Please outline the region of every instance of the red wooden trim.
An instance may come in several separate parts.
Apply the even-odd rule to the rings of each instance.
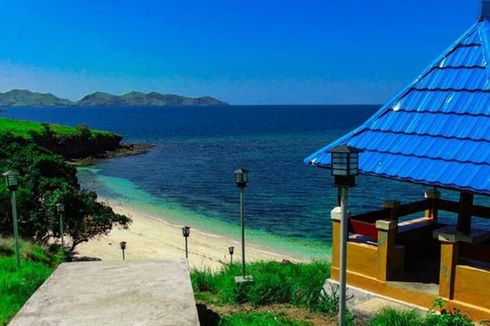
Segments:
[[[375,224],[357,220],[351,219],[349,222],[349,232],[361,235],[377,240],[378,232]]]
[[[352,216],[351,219],[359,221],[361,221],[369,223],[375,223],[377,220],[389,218],[389,214],[390,210],[388,209],[381,209],[383,210],[379,210]]]

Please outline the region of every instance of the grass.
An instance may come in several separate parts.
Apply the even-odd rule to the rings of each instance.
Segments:
[[[226,266],[218,272],[212,272],[208,270],[195,270],[191,272],[191,278],[194,291],[197,300],[216,307],[220,311],[222,307],[235,308],[223,310],[236,310],[230,316],[222,312],[221,317],[225,325],[310,325],[309,321],[301,321],[288,320],[284,315],[267,315],[268,311],[262,312],[260,307],[293,307],[284,311],[290,312],[297,310],[292,314],[297,315],[299,310],[303,311],[299,315],[314,315],[325,321],[335,316],[338,310],[338,297],[335,293],[327,295],[323,290],[324,280],[330,276],[330,265],[322,262],[304,263],[299,264],[272,262],[255,262],[247,265],[247,273],[253,276],[255,282],[236,285],[233,277],[241,274],[241,266],[237,264]],[[249,306],[256,311],[250,312],[244,312],[239,310],[248,310]],[[250,321],[245,315],[250,315]],[[259,318],[265,318],[262,322]]]
[[[20,241],[21,263],[19,270],[16,266],[16,260],[14,254],[14,242],[12,238],[0,238],[0,325],[6,325],[17,312],[37,289],[49,276],[52,272],[57,264],[61,261],[61,256],[57,254],[50,254],[47,248],[24,241]]]
[[[226,266],[221,271],[214,273],[206,270],[202,271],[193,271],[191,275],[193,287],[198,296],[213,303],[230,304],[236,304],[249,303],[254,306],[287,303],[306,308],[314,311],[325,312],[320,296],[324,282],[331,272],[328,264],[318,262],[307,264],[284,264],[276,262],[255,262],[247,265],[247,272],[254,277],[254,283],[235,285],[234,277],[241,274],[241,265]]]
[[[16,136],[21,137],[27,139],[31,139],[30,133],[33,132],[41,133],[44,131],[44,127],[42,123],[38,122],[34,122],[19,120],[12,119],[0,118],[0,133],[10,133]],[[71,127],[62,125],[54,124],[50,124],[50,128],[57,136],[61,137],[65,137],[74,136],[78,134],[78,129],[75,127]],[[96,130],[92,130],[93,135],[103,135],[108,136],[113,135],[109,132],[102,131]]]

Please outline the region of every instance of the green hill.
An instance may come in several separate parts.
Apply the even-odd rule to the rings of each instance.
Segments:
[[[71,106],[209,106],[226,105],[228,104],[215,98],[207,96],[194,98],[171,94],[163,94],[156,92],[145,93],[133,91],[123,95],[115,95],[103,92],[95,92],[85,96],[80,100],[73,102],[67,99],[59,98],[52,94],[48,93],[44,94],[42,93],[32,92],[28,90],[19,90],[15,89],[4,93],[0,93],[0,107],[17,107],[21,106],[30,107],[53,107],[58,106],[62,107]]]
[[[73,104],[70,100],[59,98],[52,94],[48,93],[42,93],[32,92],[28,90],[22,90],[14,89],[4,93],[0,93],[0,105],[5,107],[10,106],[67,106]]]
[[[84,106],[195,106],[226,105],[226,103],[211,97],[200,97],[194,98],[171,94],[163,94],[156,92],[144,93],[133,91],[120,96],[102,92],[96,92],[88,95],[75,103],[75,105]]]

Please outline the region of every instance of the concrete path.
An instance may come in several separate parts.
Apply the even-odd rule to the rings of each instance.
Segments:
[[[88,262],[66,263],[59,266],[53,274],[28,301],[9,325],[15,326],[22,325],[68,325],[72,326],[101,325],[157,325],[162,326],[167,325],[176,326],[199,325],[198,317],[186,260],[174,261],[162,261]]]

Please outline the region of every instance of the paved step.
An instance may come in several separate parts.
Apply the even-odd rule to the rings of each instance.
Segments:
[[[183,260],[166,260],[159,261],[86,262],[66,263],[60,265],[47,281],[38,289],[14,318],[9,325],[14,326],[47,325],[71,326],[102,325],[145,325],[194,326],[199,324],[195,300],[193,295],[187,262]]]

